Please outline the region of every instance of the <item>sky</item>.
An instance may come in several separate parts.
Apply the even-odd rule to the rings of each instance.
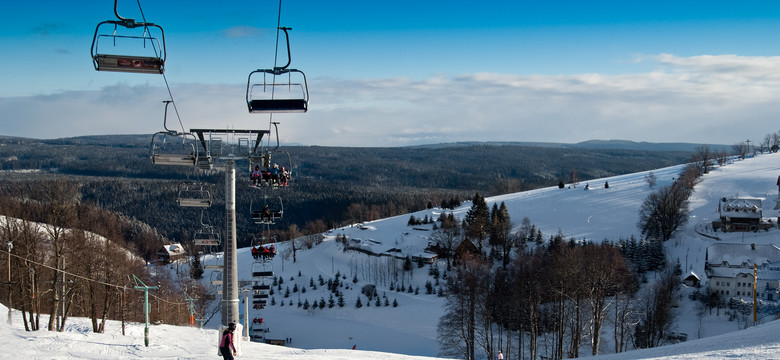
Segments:
[[[269,339],[293,339],[286,347],[267,345],[255,342],[241,342],[239,359],[309,359],[322,360],[383,359],[392,360],[433,359],[441,353],[436,338],[436,324],[443,311],[443,298],[422,293],[417,295],[389,290],[381,281],[371,280],[370,276],[381,277],[384,257],[369,257],[362,252],[342,250],[334,236],[343,234],[352,239],[360,239],[365,249],[376,252],[397,248],[406,253],[421,251],[430,232],[432,225],[406,226],[409,214],[363,223],[364,227],[350,226],[329,231],[325,241],[309,249],[298,249],[296,263],[285,257],[289,243],[278,243],[279,254],[271,262],[275,274],[284,279],[283,287],[306,286],[309,291],[294,293],[285,301],[310,300],[328,296],[326,287],[311,288],[309,279],[330,278],[336,271],[346,275],[344,293],[347,306],[307,311],[295,306],[281,306],[281,290],[273,295],[278,303],[263,310],[250,310],[249,318],[263,317]],[[215,359],[220,313],[215,313],[202,329],[155,324],[149,328],[149,347],[143,346],[144,324],[129,323],[126,335],[122,335],[120,322],[109,321],[104,334],[93,334],[89,319],[69,318],[65,332],[24,331],[20,312],[13,311],[11,325],[6,324],[6,309],[0,304],[0,349],[0,358],[53,359]],[[644,180],[645,172],[592,180],[577,187],[552,187],[487,198],[488,205],[504,201],[515,226],[525,216],[547,236],[561,231],[565,236],[598,241],[637,234],[638,209],[651,191]],[[685,271],[694,271],[706,282],[704,267],[706,247],[717,241],[698,233],[719,237],[718,243],[750,243],[771,244],[776,242],[778,229],[761,232],[714,233],[709,222],[718,218],[717,207],[720,198],[735,196],[763,198],[764,218],[775,218],[777,211],[771,210],[777,197],[776,179],[780,154],[768,154],[715,167],[698,182],[691,197],[689,222],[665,246],[669,260],[679,259]],[[730,320],[726,311],[709,313],[688,297],[696,289],[683,286],[672,332],[688,334],[688,341],[679,344],[614,354],[609,321],[603,330],[602,359],[778,359],[780,322],[771,316],[759,318],[760,324],[746,328],[740,319]],[[379,294],[399,303],[398,307],[369,305],[356,310],[353,306],[361,287],[368,283],[375,283]],[[241,248],[237,258],[239,280],[251,280],[252,259],[248,248]],[[657,187],[669,185],[683,166],[653,170],[658,180]],[[428,278],[428,267],[414,268],[414,275],[405,279],[423,289]],[[436,216],[443,210],[435,208],[413,213],[416,218]],[[457,218],[464,216],[471,204],[467,202],[452,211]],[[579,354],[590,354],[586,340]],[[211,276],[208,269],[203,283],[208,287]],[[149,296],[154,307],[156,294],[152,291]],[[353,276],[359,279],[354,285],[349,279]],[[209,256],[204,263],[213,264]],[[183,265],[181,273],[189,272]],[[164,268],[174,272],[174,266]]]
[[[119,1],[119,15],[160,25],[165,31],[166,76],[94,71],[89,53],[98,22],[115,19],[112,1],[66,2],[45,0],[37,2],[8,2],[1,5],[8,18],[0,24],[0,51],[4,54],[0,76],[0,135],[48,138],[105,134],[150,134],[163,129],[163,101],[173,98],[175,125],[181,129],[202,128],[267,129],[271,121],[279,121],[280,141],[291,144],[349,146],[400,146],[461,141],[535,141],[572,143],[594,139],[723,144],[760,140],[765,134],[778,130],[774,120],[780,113],[780,38],[780,3],[768,1],[676,1],[630,2],[600,1],[496,1],[486,4],[447,1],[341,2],[299,1],[279,1]],[[277,17],[281,25],[290,27],[291,67],[305,72],[311,97],[307,114],[249,114],[245,106],[249,72],[283,64],[287,57],[283,45],[275,62]]]

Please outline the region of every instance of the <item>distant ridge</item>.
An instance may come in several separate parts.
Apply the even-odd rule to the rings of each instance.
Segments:
[[[572,144],[568,143],[547,142],[509,141],[469,141],[405,146],[408,148],[435,149],[457,147],[480,146],[518,146],[548,148],[577,149],[609,149],[648,151],[668,151],[693,152],[703,145],[709,146],[711,151],[732,151],[732,145],[685,143],[678,142],[673,143],[638,142],[629,140],[603,140],[595,139]],[[22,143],[41,142],[49,144],[92,145],[123,146],[148,146],[152,134],[121,134],[119,135],[94,135],[43,140],[0,135],[0,139]],[[318,146],[316,145],[284,144],[284,146]]]
[[[520,146],[575,149],[613,149],[630,150],[653,151],[673,151],[694,152],[699,147],[704,145],[709,146],[711,151],[731,150],[731,145],[713,144],[679,143],[667,143],[637,142],[629,140],[589,140],[573,144],[548,142],[458,142],[411,146],[421,148],[440,148],[464,146]]]

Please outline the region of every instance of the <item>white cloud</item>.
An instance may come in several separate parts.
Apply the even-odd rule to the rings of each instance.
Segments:
[[[423,143],[461,141],[541,141],[574,142],[597,138],[665,142],[732,143],[749,138],[757,139],[777,128],[775,119],[780,109],[775,104],[780,95],[780,57],[747,57],[730,55],[682,57],[664,54],[640,59],[658,65],[652,72],[619,75],[587,74],[548,76],[521,76],[508,74],[480,73],[417,80],[406,78],[349,80],[321,78],[310,78],[311,110],[305,114],[276,114],[272,120],[279,121],[281,141],[317,145],[362,146],[393,146]],[[0,113],[3,117],[1,134],[47,138],[91,134],[130,133],[151,133],[162,129],[163,100],[167,99],[167,92],[162,88],[147,86],[128,86],[120,84],[93,91],[68,91],[49,96],[0,98]],[[185,127],[267,129],[270,120],[267,115],[247,114],[244,85],[184,84],[172,88]]]

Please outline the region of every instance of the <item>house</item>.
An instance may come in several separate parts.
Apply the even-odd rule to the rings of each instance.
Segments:
[[[716,231],[720,227],[724,232],[741,231],[756,231],[760,229],[767,229],[772,227],[771,222],[767,223],[762,221],[763,216],[762,207],[762,199],[756,198],[738,198],[728,199],[724,197],[720,200],[718,209],[720,220],[713,222],[713,227]]]
[[[180,243],[171,244],[163,245],[162,249],[157,253],[161,261],[165,263],[169,263],[174,262],[181,259],[186,258],[187,255]]]
[[[424,253],[412,256],[412,261],[420,263],[431,264],[435,263],[438,259],[438,255],[433,253],[425,252]]]
[[[708,278],[707,285],[708,292],[714,292],[720,295],[723,300],[727,301],[732,298],[753,298],[754,270],[757,270],[756,287],[757,297],[764,300],[777,301],[780,287],[780,248],[774,245],[762,244],[732,244],[720,243],[709,246],[706,251],[705,260],[705,272]]]
[[[455,249],[454,259],[453,264],[457,264],[458,260],[467,254],[480,255],[480,252],[476,245],[469,239],[464,239]]]
[[[685,285],[689,287],[700,287],[701,280],[698,275],[691,271],[683,280],[684,285]]]

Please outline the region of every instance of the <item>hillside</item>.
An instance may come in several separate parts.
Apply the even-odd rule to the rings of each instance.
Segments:
[[[392,291],[382,283],[380,264],[361,252],[344,252],[334,236],[343,234],[351,238],[366,239],[378,252],[396,248],[410,255],[421,251],[427,231],[406,226],[409,214],[332,230],[325,241],[307,250],[298,250],[295,264],[286,256],[285,244],[279,244],[281,254],[273,260],[274,271],[284,282],[283,286],[308,286],[307,293],[298,292],[286,300],[327,298],[318,280],[320,274],[326,280],[334,276],[337,271],[346,276],[346,306],[306,311],[294,305],[273,305],[260,312],[250,310],[250,317],[262,316],[269,329],[268,338],[293,338],[287,349],[256,343],[245,343],[243,358],[268,359],[280,357],[330,359],[371,358],[408,359],[408,356],[372,352],[379,351],[415,355],[436,355],[435,324],[441,311],[441,298],[421,292],[417,295]],[[490,198],[487,202],[505,201],[515,223],[526,216],[547,234],[562,232],[569,238],[598,240],[629,236],[636,233],[637,209],[650,190],[643,180],[644,172],[589,181],[589,190],[584,190],[584,183],[576,188],[547,188]],[[132,325],[127,336],[118,335],[116,322],[110,326],[108,334],[91,334],[75,320],[69,331],[51,338],[48,332],[24,333],[17,316],[12,329],[3,326],[3,347],[25,349],[21,355],[30,358],[90,357],[86,353],[99,354],[100,358],[140,357],[205,359],[214,357],[215,330],[179,328],[163,325],[152,327],[150,348],[141,347],[142,326]],[[776,180],[780,169],[780,154],[770,154],[731,163],[704,176],[690,200],[691,220],[682,232],[666,245],[670,259],[679,259],[686,271],[692,270],[703,276],[704,249],[716,240],[697,234],[706,231],[708,223],[717,217],[717,203],[722,196],[739,196],[766,198],[765,209],[771,209],[777,196]],[[774,335],[780,324],[769,317],[761,319],[765,324],[738,331],[745,325],[738,321],[730,321],[725,314],[696,316],[696,303],[683,300],[677,311],[678,321],[674,331],[688,333],[688,341],[680,344],[604,356],[608,359],[665,358],[684,359],[741,357],[755,359],[775,358],[780,343]],[[384,292],[391,301],[398,300],[398,307],[373,305],[354,310],[354,302],[361,286],[370,282],[378,285],[380,297]],[[717,234],[721,242],[776,243],[778,229],[772,229],[766,232]],[[239,278],[250,280],[251,257],[247,248],[239,251]],[[403,281],[424,289],[428,267],[418,268]],[[679,166],[655,170],[660,186],[671,181],[677,174]],[[414,213],[414,217],[435,216],[441,209],[432,209]],[[461,217],[468,207],[467,203],[453,211]],[[205,328],[213,329],[218,325],[212,319]],[[774,210],[765,210],[765,217],[774,217]],[[318,285],[317,291],[309,286],[311,279]],[[275,293],[276,301],[281,304],[282,295]],[[358,351],[347,350],[353,345],[357,345]],[[609,188],[602,187],[608,180]]]
[[[282,146],[273,156],[274,161],[293,170],[291,186],[270,197],[282,196],[287,213],[273,230],[286,231],[292,224],[311,233],[355,222],[392,216],[424,209],[430,203],[437,205],[445,200],[469,198],[477,192],[487,196],[533,189],[555,185],[560,181],[568,182],[574,174],[582,181],[591,179],[664,167],[687,162],[691,156],[691,151],[670,151],[661,143],[643,150],[614,148],[609,146],[591,149],[506,144],[475,143],[471,144],[453,144],[441,147],[361,148],[309,146]],[[187,242],[201,222],[200,211],[180,208],[176,205],[177,189],[183,181],[199,181],[213,185],[214,206],[206,210],[205,217],[210,224],[224,224],[224,173],[218,171],[196,172],[186,167],[153,165],[150,160],[150,135],[109,135],[47,140],[0,138],[0,193],[16,194],[27,184],[37,185],[54,177],[66,178],[81,184],[82,200],[147,223],[172,241]],[[237,186],[237,213],[247,215],[237,217],[239,234],[253,234],[259,231],[248,215],[252,207],[268,201],[265,194],[247,186]],[[239,184],[248,184],[248,161],[238,161],[237,176]],[[240,245],[248,245],[250,236],[240,236]]]
[[[301,286],[322,275],[326,280],[337,271],[351,279],[358,276],[358,287],[371,282],[384,289],[391,300],[398,296],[400,315],[393,309],[360,309],[358,313],[326,310],[310,313],[293,306],[271,306],[262,313],[272,331],[271,335],[283,338],[300,333],[300,322],[305,321],[315,330],[336,320],[340,326],[302,338],[297,334],[295,345],[307,348],[340,348],[348,344],[345,338],[351,337],[365,349],[396,352],[397,342],[385,342],[383,334],[391,332],[405,339],[411,331],[416,340],[404,340],[410,350],[398,352],[420,355],[436,355],[435,321],[442,314],[441,299],[431,295],[397,294],[389,290],[390,281],[375,272],[386,264],[382,260],[352,251],[343,253],[333,236],[344,235],[350,239],[360,239],[360,245],[375,253],[386,253],[399,248],[401,256],[422,254],[430,233],[425,226],[406,226],[409,214],[331,230],[325,242],[309,250],[299,252],[296,264],[277,256],[273,267],[283,278]],[[586,182],[575,188],[560,189],[553,187],[488,198],[488,204],[504,201],[516,226],[525,216],[548,236],[562,232],[567,239],[598,241],[640,236],[637,227],[639,205],[651,191],[644,179],[644,172],[589,181],[589,190],[584,189]],[[690,222],[666,247],[669,262],[680,261],[685,273],[692,270],[703,277],[704,251],[715,240],[700,235],[696,232],[711,232],[709,223],[717,217],[717,202],[724,196],[743,196],[766,198],[766,208],[772,208],[776,195],[776,176],[780,169],[777,165],[780,155],[772,154],[727,164],[705,175],[690,200],[691,211]],[[675,331],[688,334],[689,339],[712,336],[738,329],[745,326],[738,321],[729,321],[726,315],[696,317],[696,303],[683,301]],[[736,242],[775,243],[778,230],[774,229],[767,232],[718,234],[722,242]],[[680,171],[681,165],[653,171],[658,179],[657,187],[670,184]],[[427,266],[416,270],[408,281],[416,288],[424,289],[425,282],[429,280]],[[441,208],[412,213],[417,218],[438,218]],[[452,211],[456,217],[462,218],[470,206],[469,202]],[[310,293],[299,297],[305,299],[327,298],[327,293]],[[246,280],[250,279],[247,267],[241,267],[239,276]],[[247,251],[239,254],[241,263],[251,262]],[[353,304],[359,290],[355,290],[348,298],[347,305]],[[347,329],[355,328],[361,329],[359,338]],[[765,216],[772,217],[774,210],[765,210]],[[695,289],[685,289],[682,294],[689,295]],[[287,244],[279,244],[282,254]],[[301,318],[290,323],[289,318]],[[371,330],[362,328],[369,323]],[[603,186],[607,181],[609,188]]]

